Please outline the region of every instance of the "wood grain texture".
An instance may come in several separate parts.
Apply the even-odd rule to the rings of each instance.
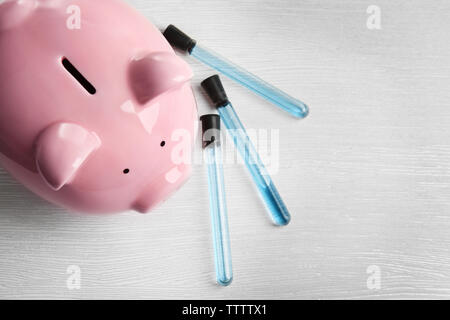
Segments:
[[[253,299],[346,298],[450,298],[450,73],[448,1],[371,1],[299,0],[159,1],[136,0],[128,2],[161,27],[174,23],[205,44],[311,105],[311,115],[305,120],[295,120],[227,79],[223,81],[243,121],[248,128],[279,129],[279,172],[273,177],[293,216],[292,222],[286,229],[272,226],[242,165],[227,165],[225,169],[235,279],[230,287],[222,288],[215,285],[205,168],[196,164],[192,179],[174,196],[151,214],[141,215],[132,212],[106,217],[73,215],[44,202],[13,181],[4,171],[0,171],[0,298],[214,298]],[[212,110],[197,86],[213,71],[190,58],[196,75],[193,84],[201,114]],[[366,28],[367,6],[377,4],[382,12],[382,29],[374,31]],[[79,265],[82,272],[80,290],[67,290],[68,265]],[[367,289],[367,267],[377,265],[381,271],[381,289]]]

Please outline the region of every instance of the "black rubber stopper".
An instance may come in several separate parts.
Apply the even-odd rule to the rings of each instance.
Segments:
[[[202,140],[203,148],[207,147],[210,144],[216,141],[220,141],[220,116],[216,114],[207,114],[200,117],[200,121],[202,122]]]
[[[201,84],[202,87],[210,98],[213,103],[216,107],[221,107],[229,103],[229,101],[226,93],[219,76],[218,75],[214,75],[204,80]]]
[[[179,29],[173,25],[169,25],[163,33],[163,35],[167,40],[170,44],[172,46],[182,51],[184,51],[190,53],[195,46],[196,45],[196,41],[184,33]]]

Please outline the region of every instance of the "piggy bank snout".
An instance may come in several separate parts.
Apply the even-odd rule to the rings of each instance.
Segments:
[[[137,101],[141,104],[145,104],[160,95],[171,90],[177,89],[184,84],[192,79],[193,74],[187,63],[175,54],[170,52],[156,52],[147,55],[141,58],[135,59],[130,63],[129,72],[129,83]]]
[[[151,183],[145,187],[143,189],[137,198],[132,204],[132,209],[141,213],[146,213],[165,200],[173,191],[178,189],[183,185],[187,178],[191,175],[192,169],[191,165],[182,164],[174,166],[166,172],[161,175]]]

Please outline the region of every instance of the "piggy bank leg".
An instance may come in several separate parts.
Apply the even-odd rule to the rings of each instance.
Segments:
[[[79,169],[88,158],[101,144],[100,140],[96,134],[76,124],[70,123],[56,123],[46,128],[39,136],[35,145],[35,160],[38,171],[44,180],[52,189],[56,191],[72,181]]]

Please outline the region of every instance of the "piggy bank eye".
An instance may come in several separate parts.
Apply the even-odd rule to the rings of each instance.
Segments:
[[[162,141],[160,144],[161,147],[164,147],[166,143],[165,141]]]
[[[127,168],[123,170],[124,175],[125,174],[127,174],[131,171]]]

